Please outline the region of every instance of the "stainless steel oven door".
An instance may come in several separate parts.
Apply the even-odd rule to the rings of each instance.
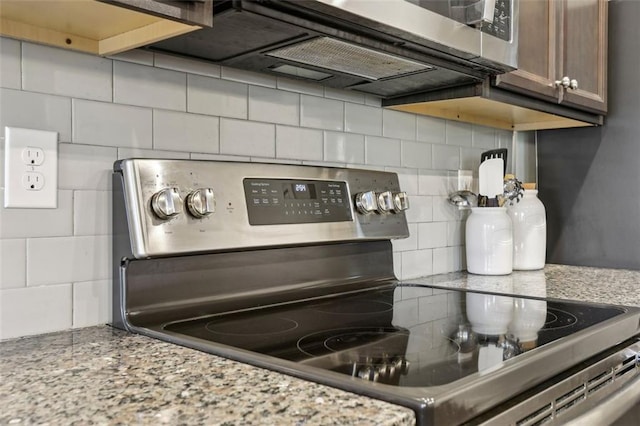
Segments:
[[[589,411],[565,423],[568,426],[600,425],[633,426],[637,425],[640,417],[640,376],[629,382],[622,388],[608,396],[604,401]]]

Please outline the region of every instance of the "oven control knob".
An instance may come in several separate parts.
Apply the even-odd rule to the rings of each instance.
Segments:
[[[368,191],[366,192],[358,193],[355,198],[355,203],[358,211],[363,214],[367,214],[371,213],[375,211],[377,207],[376,195],[374,191]]]
[[[213,190],[210,188],[200,188],[189,193],[186,199],[187,208],[192,215],[197,218],[203,218],[215,212],[215,199]]]
[[[166,188],[154,194],[151,199],[151,206],[155,214],[161,219],[167,220],[181,213],[182,205],[182,201],[179,193],[178,188],[173,187],[171,188]]]
[[[394,210],[396,212],[400,212],[408,209],[409,207],[409,200],[407,195],[406,192],[398,192],[393,194],[393,198]]]
[[[378,211],[381,213],[388,213],[394,210],[394,203],[392,193],[389,191],[383,191],[385,192],[378,193],[377,196]]]
[[[369,366],[365,366],[365,367],[358,371],[358,377],[363,380],[377,382],[379,378],[379,373],[373,368]]]

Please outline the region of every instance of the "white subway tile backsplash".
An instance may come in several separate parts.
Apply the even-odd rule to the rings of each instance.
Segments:
[[[401,145],[400,140],[371,136],[366,136],[365,139],[366,148],[365,155],[365,160],[367,164],[387,166],[401,166]]]
[[[247,162],[251,161],[251,157],[247,156],[224,155],[218,154],[191,153],[189,158],[196,160],[202,160],[225,161],[234,161]]]
[[[309,160],[323,160],[323,132],[319,130],[307,129],[294,127],[282,126],[278,125],[276,128],[276,157],[281,158]]]
[[[344,91],[287,78],[278,78],[138,49],[107,59],[67,51],[56,57],[57,49],[0,38],[0,124],[60,132],[59,160],[60,209],[0,211],[0,298],[2,305],[2,338],[106,323],[110,320],[111,232],[111,175],[115,159],[133,157],[178,158],[334,166],[397,172],[401,188],[410,195],[409,238],[393,241],[394,273],[400,278],[409,279],[464,268],[464,212],[451,208],[446,200],[457,170],[490,146],[491,131],[474,125],[469,131],[445,120],[382,109],[380,98],[352,91]],[[23,312],[51,315],[51,324],[21,324]],[[495,130],[495,147],[510,144],[512,132]],[[107,72],[109,95],[115,93],[114,103],[98,101],[105,98],[104,64],[112,65]],[[23,78],[29,91],[21,91]],[[34,92],[60,92],[61,96]],[[70,76],[76,76],[77,84],[70,83]],[[58,68],[64,71],[62,75],[53,75]],[[414,323],[418,324],[416,303]],[[22,45],[28,45],[23,57]]]
[[[429,170],[419,170],[418,182],[419,186],[419,195],[431,195],[448,196],[452,189],[450,182],[449,173],[448,171]]]
[[[225,67],[221,67],[221,78],[238,82],[267,87],[275,88],[277,82],[276,77],[269,75],[244,70]]]
[[[119,61],[114,61],[113,68],[113,84],[114,102],[118,103],[148,107],[186,111],[186,73],[179,72]]]
[[[324,160],[332,162],[355,163],[365,163],[365,139],[363,135],[335,132],[324,132]]]
[[[133,106],[75,99],[73,99],[73,143],[119,147],[152,148],[152,110]]]
[[[460,169],[464,170],[468,170],[477,171],[480,164],[481,156],[482,152],[486,150],[485,148],[460,148]]]
[[[300,94],[268,88],[251,86],[249,88],[249,120],[291,125],[298,126],[300,121]]]
[[[208,153],[219,153],[219,118],[210,116],[163,110],[153,110],[153,145],[154,149],[166,150],[175,150]]]
[[[367,135],[382,136],[382,111],[380,108],[350,103],[345,103],[345,131],[353,133],[358,133]]]
[[[460,168],[460,148],[456,146],[442,145],[433,145],[432,154],[432,168],[438,170],[456,170]]]
[[[111,189],[111,175],[113,168],[113,164],[117,159],[117,148],[113,147],[106,147],[76,144],[67,144],[63,143],[59,145],[59,169],[58,184],[61,189],[74,189],[107,190]]]
[[[0,207],[0,238],[13,238],[63,236],[67,236],[72,235],[72,219],[73,215],[72,200],[72,191],[66,190],[58,190],[58,207],[54,209],[46,209],[10,208]],[[4,198],[4,189],[0,189],[0,198]]]
[[[301,113],[300,122],[301,126],[315,128],[338,131],[342,131],[344,127],[344,102],[313,96],[301,95]]]
[[[458,271],[462,269],[462,258],[463,248],[459,246],[438,248],[433,250],[433,274],[440,274]]]
[[[471,124],[455,121],[451,121],[447,120],[446,123],[446,144],[455,146],[470,147],[472,146],[472,126]]]
[[[365,94],[365,104],[371,106],[377,107],[381,107],[382,102],[381,98],[371,95]]]
[[[447,224],[447,246],[460,246],[465,244],[465,229],[466,221],[448,221]]]
[[[246,119],[248,115],[248,87],[246,84],[233,82],[214,78],[194,75],[188,75],[187,83],[188,111],[191,112],[226,117]]]
[[[26,285],[26,239],[0,239],[0,290],[5,289],[23,287]]]
[[[418,248],[422,249],[443,247],[447,247],[448,240],[447,242],[448,232],[447,222],[430,222],[428,223],[422,223],[418,224]]]
[[[417,140],[437,144],[445,144],[446,140],[446,120],[438,118],[419,115],[417,117]]]
[[[401,253],[402,271],[401,279],[405,280],[415,278],[426,276],[432,274],[433,266],[432,261],[433,257],[431,248],[426,250],[420,250],[403,252]]]
[[[284,90],[294,92],[301,93],[309,95],[322,97],[324,93],[322,86],[315,84],[288,78],[278,77],[277,80],[277,89]]]
[[[429,196],[423,196],[415,195],[410,198],[410,208],[406,212],[407,219],[410,223],[429,222],[433,221],[433,197]]]
[[[412,141],[416,140],[416,115],[388,109],[383,109],[383,136],[391,138],[397,138]]]
[[[354,103],[360,104],[364,104],[365,100],[365,96],[364,94],[353,91],[332,88],[330,87],[324,87],[324,97]]]
[[[275,157],[275,125],[271,124],[250,122],[238,120],[226,119],[221,119],[220,126],[220,153],[225,154],[266,157],[271,158]]]
[[[433,196],[433,221],[438,221],[442,222],[451,221],[458,221],[462,219],[463,215],[463,211],[452,205],[448,202],[448,197],[444,196]]]
[[[110,235],[112,230],[112,191],[93,191],[79,190],[74,192],[73,215],[73,235]]]
[[[4,126],[27,128],[41,130],[55,131],[59,133],[59,141],[66,142],[71,140],[71,99],[65,97],[7,89],[0,89],[0,135],[4,136]]]
[[[22,75],[23,89],[28,91],[41,92],[78,98],[106,101],[112,101],[112,61],[96,56],[73,51],[28,43],[24,43],[22,51]]]
[[[408,168],[403,168],[385,167],[385,171],[393,172],[398,175],[399,184],[402,191],[406,192],[409,196],[418,195],[418,175],[416,169]],[[411,197],[409,201],[411,207]]]
[[[119,61],[129,62],[138,64],[143,65],[153,66],[154,60],[154,53],[146,50],[140,49],[135,49],[108,56],[108,58]]]
[[[422,168],[430,168],[432,163],[432,145],[421,142],[402,141],[402,163],[403,167]]]
[[[24,288],[3,290],[0,294],[0,340],[69,329],[72,325],[72,289],[70,283],[61,285]]]
[[[488,127],[476,125],[472,125],[472,146],[478,148],[493,149],[497,147],[496,145],[497,139],[496,134],[496,130]]]
[[[19,41],[7,38],[0,37],[0,87],[15,89],[21,89],[21,44]]]
[[[118,148],[118,159],[137,158],[152,158],[175,159],[189,159],[191,155],[187,152],[157,150],[133,148]]]
[[[112,321],[112,284],[110,280],[95,281],[79,282],[73,284],[73,311],[72,324],[73,328],[77,328],[109,323]]]
[[[159,53],[155,52],[153,60],[153,65],[158,68],[170,69],[171,70],[219,78],[221,74],[221,67],[218,65],[188,58]]]
[[[408,225],[410,237],[401,239],[396,239],[392,240],[392,243],[394,252],[398,252],[416,250],[418,249],[418,224],[413,223]]]
[[[27,240],[27,285],[32,286],[82,281],[97,281],[111,278],[111,236],[77,236],[73,237],[49,238],[36,238]]]

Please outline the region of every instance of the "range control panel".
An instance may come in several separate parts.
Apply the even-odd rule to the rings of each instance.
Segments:
[[[133,255],[138,258],[253,248],[336,242],[401,238],[409,236],[405,211],[410,207],[407,194],[400,189],[397,174],[388,172],[342,168],[273,164],[189,160],[127,159],[118,161],[114,166],[114,216],[128,232]]]
[[[245,178],[244,183],[244,188],[247,206],[249,223],[253,225],[286,224],[352,221],[352,211],[346,182],[332,181],[298,180],[286,179],[265,179]]]

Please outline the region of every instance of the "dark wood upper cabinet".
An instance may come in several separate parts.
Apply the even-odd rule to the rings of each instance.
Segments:
[[[496,77],[497,87],[578,109],[596,113],[607,113],[606,94],[607,22],[607,0],[520,0],[519,29],[518,70]]]

